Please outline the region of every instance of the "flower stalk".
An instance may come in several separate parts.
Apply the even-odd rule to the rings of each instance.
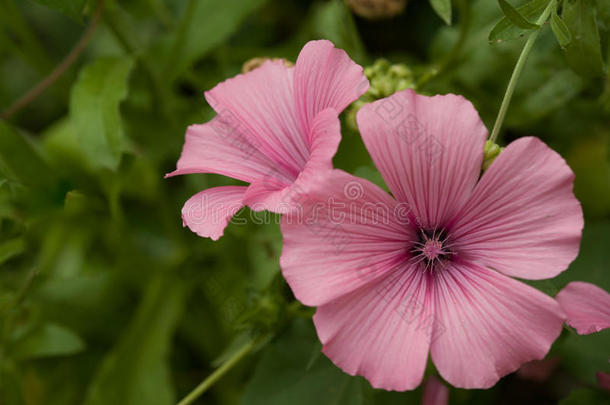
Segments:
[[[204,393],[216,382],[221,378],[254,349],[258,341],[256,340],[251,340],[246,343],[230,358],[221,366],[205,379],[185,397],[177,405],[187,405],[192,403]]]

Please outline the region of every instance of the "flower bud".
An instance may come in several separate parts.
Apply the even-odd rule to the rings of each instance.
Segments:
[[[361,17],[373,20],[378,19],[391,18],[403,12],[406,6],[407,0],[346,0],[347,3],[354,13]]]
[[[372,66],[364,67],[364,74],[369,79],[370,85],[369,90],[349,107],[347,114],[347,123],[353,129],[357,129],[355,117],[359,109],[367,103],[389,96],[397,91],[415,87],[415,82],[413,74],[410,68],[403,64],[391,64],[387,59],[377,59]]]
[[[242,67],[242,73],[246,73],[251,71],[263,65],[267,61],[269,60],[277,62],[283,62],[286,67],[291,67],[295,65],[286,59],[280,58],[258,57],[254,58],[250,59],[245,62]]]
[[[491,165],[495,159],[504,149],[504,147],[501,147],[493,142],[489,140],[487,140],[484,147],[484,158],[482,166],[482,171],[487,170]]]

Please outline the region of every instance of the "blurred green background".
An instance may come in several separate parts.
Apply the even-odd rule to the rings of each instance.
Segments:
[[[170,405],[177,402],[252,336],[262,337],[258,347],[198,400],[198,404],[418,404],[422,392],[390,393],[373,390],[364,379],[347,376],[322,355],[310,318],[313,311],[296,303],[279,272],[281,238],[276,216],[243,210],[218,242],[202,239],[181,226],[181,205],[198,190],[235,182],[216,175],[190,175],[164,180],[162,176],[175,168],[188,124],[206,122],[215,115],[203,98],[203,91],[240,72],[243,63],[254,56],[281,57],[293,61],[307,40],[327,37],[365,67],[381,57],[408,67],[408,84],[424,94],[458,93],[471,100],[491,129],[509,78],[527,34],[513,26],[492,43],[487,38],[503,13],[493,0],[454,1],[452,25],[445,24],[426,0],[410,0],[405,10],[394,17],[374,21],[355,15],[342,0],[105,0],[101,9],[97,0],[0,0],[0,111],[6,112],[13,102],[50,74],[83,37],[90,39],[58,80],[23,108],[0,121],[0,404]],[[560,277],[531,284],[554,296],[569,280],[590,281],[610,291],[610,80],[605,69],[610,53],[610,2],[606,0],[564,0],[560,9],[574,40],[562,50],[548,26],[544,27],[521,77],[500,139],[503,145],[520,136],[537,135],[560,153],[576,173],[575,191],[583,206],[586,222],[579,258]],[[450,390],[451,404],[609,404],[609,395],[597,387],[596,371],[610,372],[610,331],[582,337],[566,329],[551,350],[546,372],[536,378],[525,372],[506,376],[492,390]],[[348,115],[344,114],[343,139],[334,163],[338,167],[377,182],[381,181]]]

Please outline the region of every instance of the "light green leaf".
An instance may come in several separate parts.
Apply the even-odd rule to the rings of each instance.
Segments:
[[[149,283],[134,318],[117,345],[103,362],[87,394],[85,405],[129,404],[134,405],[173,405],[175,399],[168,366],[168,355],[171,339],[182,309],[185,294],[182,284],[176,279],[160,273],[152,279]]]
[[[27,359],[75,354],[83,350],[85,346],[81,338],[70,330],[60,325],[52,323],[47,323],[34,329],[15,343],[11,351],[15,358],[23,359]]]
[[[133,65],[133,60],[125,58],[101,58],[86,67],[81,71],[77,82],[73,87],[70,101],[70,113],[73,127],[79,139],[84,152],[95,167],[102,167],[114,170],[118,167],[124,147],[124,137],[119,107],[120,103],[127,95],[127,80]]]
[[[167,55],[166,78],[171,80],[197,60],[203,57],[210,51],[225,41],[240,25],[244,18],[265,4],[269,0],[195,0],[188,2],[188,6],[183,14],[183,20],[172,37],[170,48]]]
[[[432,7],[437,14],[446,24],[450,25],[452,17],[452,9],[451,0],[429,0]]]
[[[521,15],[519,11],[518,11],[509,3],[505,0],[498,0],[501,8],[506,17],[515,25],[520,28],[527,29],[536,29],[541,28],[536,24],[530,23],[526,18]]]
[[[563,48],[570,44],[572,39],[571,34],[568,28],[565,24],[563,20],[555,13],[551,15],[550,25],[555,36],[561,47]]]
[[[252,379],[248,385],[242,401],[242,405],[306,405],[320,403],[342,405],[358,405],[363,403],[362,380],[345,374],[320,353],[321,348],[311,325],[310,321],[297,320],[284,335],[270,345],[257,366]]]
[[[52,9],[59,11],[75,20],[80,21],[82,17],[83,11],[86,4],[87,0],[34,0],[34,1]]]
[[[595,7],[592,0],[566,0],[563,4],[562,16],[565,23],[572,35],[572,41],[564,50],[568,63],[573,70],[583,76],[588,77],[596,77],[601,76],[604,72],[604,64],[601,49],[600,40],[595,13]]]
[[[489,35],[489,41],[493,43],[505,41],[519,38],[525,35],[525,33],[532,30],[517,26],[508,16],[506,16],[496,24]],[[527,21],[533,20],[539,16],[551,0],[533,0],[514,10]]]

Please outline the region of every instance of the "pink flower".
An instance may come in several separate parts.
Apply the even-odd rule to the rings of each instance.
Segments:
[[[583,223],[582,210],[572,191],[574,175],[563,159],[537,138],[521,138],[509,144],[484,174],[480,176],[487,130],[470,102],[456,95],[427,97],[405,90],[361,108],[357,118],[364,142],[393,196],[372,183],[337,170],[302,189],[302,213],[285,215],[282,221],[284,244],[281,260],[282,271],[296,298],[306,305],[318,307],[313,319],[325,354],[346,373],[365,376],[374,387],[395,390],[412,389],[420,385],[429,353],[441,376],[454,386],[466,388],[487,388],[528,361],[543,358],[562,329],[564,314],[556,300],[513,278],[542,279],[557,276],[577,256]]]
[[[595,285],[584,282],[571,282],[558,293],[556,299],[564,310],[567,316],[566,323],[576,329],[579,334],[584,335],[595,333],[610,327],[610,295],[606,291]]]
[[[600,372],[596,372],[596,377],[598,381],[600,387],[605,390],[610,391],[610,373]]]
[[[431,376],[426,378],[424,385],[422,394],[421,405],[449,405],[449,390],[439,379],[434,376]]]
[[[331,160],[336,152],[340,139],[339,113],[369,88],[361,67],[355,64],[343,50],[335,49],[331,42],[323,40],[308,42],[302,50],[294,67],[287,67],[281,62],[268,61],[259,68],[221,83],[205,94],[206,99],[219,115],[206,124],[191,125],[187,130],[185,143],[176,170],[165,177],[194,173],[216,173],[247,182],[250,186],[230,186],[207,189],[197,194],[187,201],[182,210],[183,223],[199,235],[217,240],[223,233],[226,226],[236,212],[246,204],[254,210],[268,210],[279,213],[290,210],[290,197],[294,187],[301,188],[315,172],[333,169]]]

